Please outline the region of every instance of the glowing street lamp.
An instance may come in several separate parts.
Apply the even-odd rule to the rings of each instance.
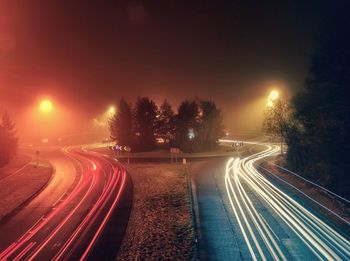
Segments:
[[[279,92],[275,90],[274,90],[272,91],[271,91],[269,96],[269,100],[273,101],[277,100],[279,96]]]
[[[272,90],[269,95],[268,97],[266,106],[270,108],[274,106],[274,102],[279,98],[279,92],[275,90]]]
[[[42,100],[40,103],[39,107],[41,112],[48,113],[52,111],[53,107],[53,105],[51,101],[49,100]]]
[[[111,118],[115,115],[117,110],[116,111],[116,107],[112,105],[112,106],[109,107],[105,115],[107,115],[104,117],[107,117],[107,120]]]
[[[116,113],[116,108],[114,106],[110,106],[109,111],[108,109],[109,114],[113,114],[112,115]]]

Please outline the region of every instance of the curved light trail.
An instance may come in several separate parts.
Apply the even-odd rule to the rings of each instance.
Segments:
[[[60,260],[69,258],[72,254],[76,258],[83,260],[87,259],[94,246],[104,229],[119,201],[122,194],[125,189],[126,179],[127,178],[125,169],[117,162],[110,158],[84,150],[69,148],[65,148],[64,152],[71,160],[75,162],[80,174],[77,178],[74,187],[69,189],[58,198],[51,211],[38,220],[22,235],[0,253],[0,260]]]
[[[229,201],[248,250],[253,260],[284,260],[304,258],[306,260],[350,260],[350,241],[337,231],[329,224],[299,202],[286,192],[275,185],[258,172],[254,165],[258,162],[279,152],[278,146],[249,142],[245,142],[253,145],[264,146],[264,151],[242,158],[231,158],[226,165],[225,181],[226,189]],[[287,239],[279,239],[280,234],[288,235]]]

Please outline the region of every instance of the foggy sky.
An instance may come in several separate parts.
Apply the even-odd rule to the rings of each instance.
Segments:
[[[196,97],[213,99],[223,110],[226,128],[230,130],[256,129],[259,108],[272,85],[278,86],[286,97],[301,89],[307,72],[315,34],[322,30],[322,21],[326,15],[326,4],[321,5],[319,1],[177,1],[81,1],[0,1],[0,109],[7,108],[13,115],[18,115],[38,102],[41,97],[49,97],[79,118],[90,119],[101,113],[111,104],[116,103],[122,97],[134,101],[137,96],[149,96],[159,102],[166,98],[176,107],[181,99]]]

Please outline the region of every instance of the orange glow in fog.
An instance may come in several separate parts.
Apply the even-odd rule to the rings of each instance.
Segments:
[[[40,111],[47,113],[51,112],[53,108],[52,102],[49,100],[42,100],[40,103]]]

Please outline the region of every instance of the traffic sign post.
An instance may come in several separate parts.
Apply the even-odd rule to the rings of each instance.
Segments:
[[[127,161],[129,165],[130,163],[130,159],[131,147],[127,145],[128,146],[118,145],[118,144],[114,146],[110,146],[109,149],[117,153],[117,157],[119,157],[119,152],[123,152],[121,151],[127,152]]]
[[[240,156],[239,154],[239,150],[242,146],[243,148],[244,143],[243,145],[243,141],[235,141],[231,146],[236,149],[236,152],[238,157]]]
[[[178,161],[178,156],[180,153],[180,149],[176,147],[172,147],[171,149],[170,147],[171,159],[171,163],[175,162],[174,161],[174,159],[176,164]]]
[[[131,147],[129,146],[124,146],[124,150],[128,153],[128,164],[130,164],[130,157]]]
[[[39,154],[40,154],[39,150],[36,150],[36,168],[38,168],[39,164]]]

